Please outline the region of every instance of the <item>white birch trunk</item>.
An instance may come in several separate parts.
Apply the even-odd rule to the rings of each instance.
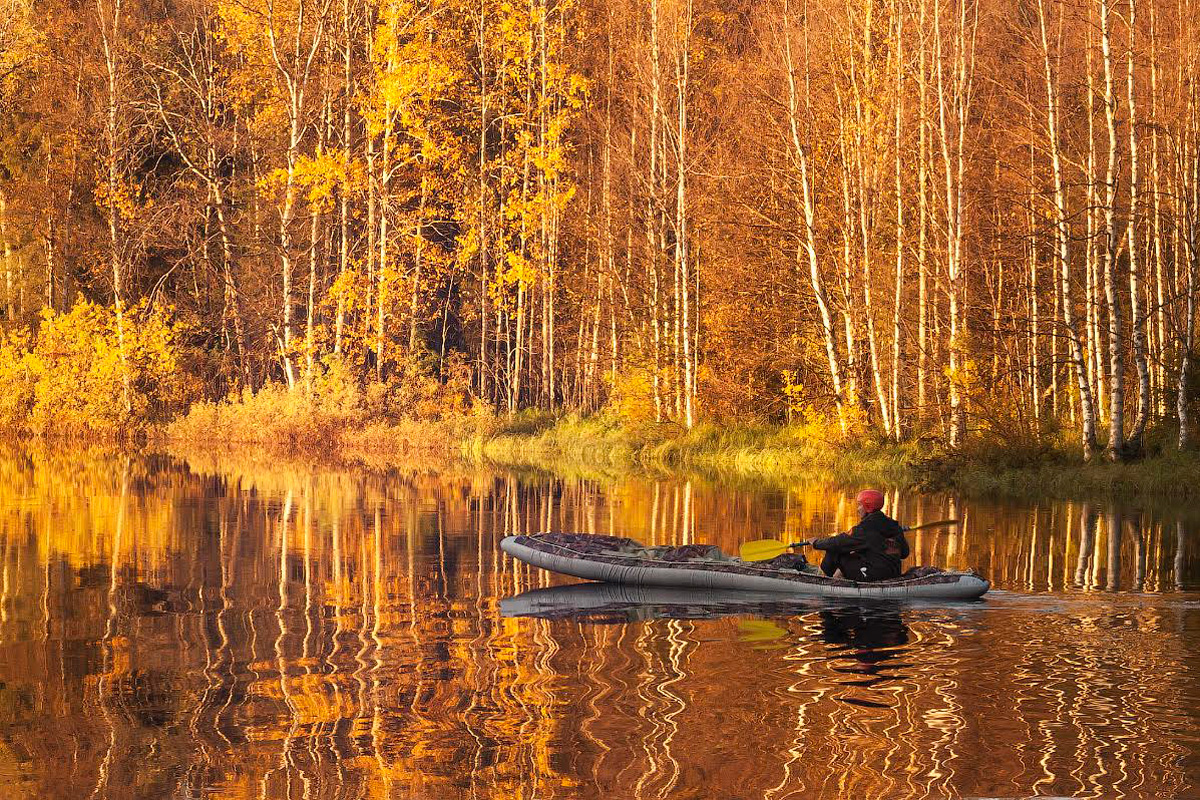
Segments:
[[[1080,336],[1074,316],[1074,303],[1070,283],[1070,221],[1058,128],[1057,95],[1053,78],[1047,31],[1044,0],[1039,0],[1039,16],[1047,106],[1047,129],[1053,177],[1056,218],[1057,259],[1060,278],[1059,283],[1060,305],[1063,323],[1067,333],[1069,353],[1074,370],[1080,399],[1083,456],[1087,461],[1093,457],[1096,445],[1095,426],[1096,422],[1090,382],[1088,378]]]
[[[902,332],[901,323],[904,268],[904,249],[906,237],[906,224],[902,175],[903,91],[903,38],[904,32],[902,11],[898,9],[896,13],[895,64],[896,68],[895,101],[895,135],[894,139],[896,212],[895,244],[896,258],[894,281],[892,351],[890,399],[893,416],[891,428],[894,441],[900,441],[902,433],[902,420],[900,408],[900,381],[902,349]]]
[[[816,249],[815,206],[810,176],[808,152],[801,142],[799,131],[799,116],[794,64],[790,47],[791,33],[788,2],[785,0],[783,14],[783,51],[788,82],[789,126],[793,155],[799,174],[801,192],[803,229],[798,250],[803,250],[807,259],[809,278],[820,316],[826,355],[839,425],[843,433],[847,432],[843,378],[837,351],[835,330],[829,301]],[[806,75],[809,67],[806,54]],[[800,262],[800,251],[796,258]]]
[[[1127,235],[1133,354],[1138,376],[1138,404],[1136,417],[1129,436],[1128,449],[1135,456],[1141,451],[1143,435],[1148,422],[1151,404],[1150,389],[1150,374],[1146,351],[1146,313],[1141,297],[1137,235],[1140,200],[1139,169],[1139,154],[1137,132],[1138,119],[1135,101],[1135,62],[1134,55],[1136,24],[1136,0],[1129,0],[1128,16],[1129,40],[1127,54],[1127,90],[1130,172],[1130,205]]]
[[[1108,344],[1110,389],[1109,438],[1105,453],[1110,460],[1122,460],[1124,453],[1124,360],[1121,301],[1117,281],[1117,235],[1115,221],[1117,140],[1116,127],[1116,102],[1113,86],[1113,70],[1109,23],[1109,0],[1098,0],[1101,26],[1101,44],[1104,72],[1104,100],[1108,137],[1108,153],[1103,211],[1104,215],[1104,248],[1102,264],[1108,326]]]
[[[120,30],[123,0],[114,0],[110,12],[106,12],[103,0],[97,0],[97,12],[101,30],[106,72],[107,97],[106,124],[105,128],[108,204],[107,217],[110,240],[109,252],[122,379],[123,402],[127,413],[132,407],[130,378],[125,347],[124,299],[122,290],[123,268],[122,237],[119,220],[124,192],[122,184],[122,166],[118,164],[122,119],[122,101],[123,77],[120,72]]]
[[[0,187],[0,249],[4,262],[5,286],[5,320],[11,323],[16,319],[16,306],[13,273],[13,251],[7,228],[7,199],[4,189]]]
[[[692,5],[691,0],[686,0],[683,24],[683,36],[676,62],[677,99],[678,103],[676,173],[676,230],[675,253],[680,287],[678,295],[680,302],[680,335],[682,347],[683,377],[682,385],[683,403],[683,414],[686,427],[690,429],[694,424],[694,375],[691,352],[689,294],[688,209],[686,188],[687,166],[687,103]]]

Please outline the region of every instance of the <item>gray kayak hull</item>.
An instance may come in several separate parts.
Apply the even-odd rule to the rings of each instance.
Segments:
[[[907,598],[971,599],[980,597],[990,589],[990,583],[974,572],[939,572],[915,578],[863,583],[762,566],[749,562],[678,561],[668,562],[625,554],[585,552],[536,535],[507,536],[499,543],[502,550],[517,560],[552,572],[589,580],[635,585],[747,591],[860,599]]]

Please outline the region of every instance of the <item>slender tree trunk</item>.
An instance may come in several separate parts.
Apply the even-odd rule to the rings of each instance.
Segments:
[[[1099,203],[1096,194],[1095,108],[1094,73],[1092,67],[1092,34],[1089,26],[1086,38],[1085,56],[1088,144],[1086,186],[1086,247],[1085,254],[1087,275],[1086,296],[1088,347],[1087,346],[1091,387],[1098,401],[1097,413],[1102,420],[1108,417],[1107,371],[1104,341],[1101,335],[1101,303],[1100,299],[1102,280],[1099,276],[1100,271],[1097,261],[1097,245],[1098,231],[1096,212]],[[1090,27],[1091,15],[1089,11],[1088,18]]]
[[[549,340],[550,336],[550,299],[548,273],[550,261],[549,239],[550,183],[547,179],[547,171],[543,168],[537,171],[538,185],[537,196],[541,198],[539,205],[539,255],[542,260],[545,274],[540,284],[541,304],[540,334],[541,338],[541,377],[538,402],[540,407],[549,410],[551,377]],[[546,58],[547,37],[545,4],[542,0],[537,17],[538,21],[538,43],[539,71],[538,94],[538,151],[543,157],[549,152],[547,135],[546,114],[550,102],[547,89]]]
[[[392,266],[389,244],[389,222],[392,205],[390,190],[391,172],[391,149],[393,130],[393,109],[389,99],[385,104],[383,129],[381,138],[378,182],[380,207],[379,211],[377,245],[377,273],[375,333],[376,379],[382,382],[386,357],[385,324],[391,284],[395,270]],[[394,70],[395,66],[389,55],[389,72]]]
[[[352,113],[354,86],[352,71],[352,29],[349,0],[343,0],[343,81],[342,154],[344,174],[340,188],[339,282],[344,280],[349,269],[350,249],[350,183],[349,173],[352,162]],[[345,286],[339,285],[336,310],[334,348],[335,356],[342,353],[345,318]]]
[[[615,278],[610,275],[609,280],[609,303],[610,339],[609,343],[610,349],[610,380],[609,384],[611,393],[617,387],[619,354],[618,346],[619,346],[616,309],[617,305],[615,290]]]
[[[369,341],[374,305],[378,300],[375,294],[377,272],[382,271],[382,265],[377,269],[376,260],[380,215],[379,202],[380,188],[378,179],[375,137],[369,123],[365,131],[365,153],[367,188],[367,233],[366,266],[367,276],[364,305],[361,317],[364,350],[369,351]],[[374,63],[374,42],[376,33],[374,20],[370,10],[370,4],[367,4],[365,29],[366,63]]]
[[[1157,389],[1155,393],[1157,414],[1161,417],[1167,413],[1166,366],[1168,358],[1168,346],[1164,266],[1161,199],[1161,186],[1159,160],[1159,132],[1156,124],[1151,131],[1151,169],[1152,214],[1151,225],[1156,295],[1154,310],[1155,330],[1157,346],[1153,361]],[[1158,63],[1156,2],[1150,4],[1151,72],[1151,120],[1158,120]]]
[[[940,28],[940,11],[935,10],[934,19],[938,92],[938,109],[944,170],[947,225],[947,273],[950,327],[949,350],[949,393],[950,421],[949,442],[952,448],[960,446],[966,435],[966,412],[963,388],[966,377],[965,340],[968,334],[964,312],[966,298],[962,263],[965,151],[965,142],[973,68],[974,22],[968,45],[967,12],[964,2],[960,7],[955,33],[955,57],[953,69],[953,93],[947,91]]]
[[[648,194],[646,217],[648,248],[648,267],[651,272],[652,290],[652,312],[654,339],[654,367],[653,382],[656,422],[661,422],[663,417],[662,367],[663,333],[663,321],[661,317],[661,295],[659,259],[661,227],[658,223],[660,211],[658,148],[658,125],[661,112],[661,100],[658,25],[658,0],[650,0],[650,17],[649,21],[651,82],[650,115]]]
[[[683,414],[686,427],[690,429],[694,423],[694,404],[693,369],[690,334],[688,273],[690,268],[688,246],[688,211],[686,187],[687,163],[687,104],[692,6],[691,0],[685,0],[682,40],[676,62],[676,75],[678,104],[677,161],[676,231],[675,250],[677,270],[681,285],[678,296],[681,304],[680,327],[684,376],[683,381]]]
[[[123,295],[122,234],[119,221],[123,205],[133,199],[125,197],[122,181],[123,155],[120,151],[123,145],[121,127],[124,121],[122,111],[122,94],[124,78],[121,73],[120,35],[122,0],[114,0],[110,11],[106,11],[103,0],[97,0],[97,11],[101,30],[107,81],[106,147],[107,177],[107,216],[110,242],[109,255],[122,377],[123,402],[127,413],[132,409],[131,389],[125,342],[124,299]]]
[[[320,247],[320,214],[315,204],[310,210],[310,242],[308,286],[305,331],[305,376],[306,390],[311,392],[313,374],[315,363],[315,324],[317,273]]]
[[[1192,354],[1195,347],[1196,312],[1197,298],[1197,249],[1200,245],[1197,241],[1196,222],[1193,218],[1189,223],[1189,239],[1191,252],[1186,267],[1186,305],[1180,351],[1179,381],[1176,394],[1176,410],[1179,424],[1178,447],[1181,451],[1191,444],[1191,425],[1189,401],[1189,389],[1193,364]]]
[[[315,352],[316,294],[318,278],[318,265],[320,260],[321,226],[321,211],[318,203],[310,202],[309,251],[309,273],[306,309],[305,342],[305,377],[306,391],[311,394],[313,373],[315,366]],[[324,152],[329,137],[330,113],[330,101],[327,85],[322,105],[322,122],[318,127],[317,152]]]
[[[850,193],[849,155],[843,117],[839,114],[841,129],[839,133],[839,144],[842,162],[841,167],[842,209],[843,214],[842,229],[842,253],[841,276],[843,301],[841,310],[846,351],[846,402],[857,411],[861,409],[863,400],[859,391],[859,364],[857,346],[857,333],[854,309],[857,304],[856,294],[853,290],[854,281],[853,272],[854,253],[852,232],[857,225]]]
[[[1034,419],[1040,421],[1042,408],[1041,385],[1039,371],[1039,317],[1037,273],[1038,269],[1038,239],[1036,173],[1033,142],[1031,140],[1029,153],[1030,181],[1028,223],[1030,231],[1029,254],[1028,305],[1030,335],[1029,348],[1030,397]],[[1035,129],[1032,117],[1033,101],[1030,95],[1029,129],[1032,134]]]
[[[1047,131],[1051,160],[1056,211],[1056,232],[1062,320],[1067,333],[1069,353],[1075,372],[1080,400],[1083,456],[1089,461],[1094,455],[1096,446],[1095,419],[1091,388],[1087,373],[1080,336],[1074,317],[1073,300],[1070,283],[1070,221],[1058,129],[1058,107],[1046,26],[1045,0],[1039,0],[1039,17],[1045,82],[1047,97]]]
[[[1193,354],[1195,339],[1197,308],[1197,274],[1200,263],[1200,146],[1197,142],[1197,110],[1196,88],[1193,81],[1188,87],[1186,131],[1181,159],[1181,176],[1182,203],[1185,216],[1180,225],[1186,228],[1186,250],[1181,249],[1179,257],[1185,259],[1184,265],[1177,262],[1177,272],[1180,267],[1185,271],[1185,312],[1179,345],[1180,355],[1179,377],[1176,394],[1176,412],[1179,425],[1178,448],[1184,450],[1191,445],[1190,385],[1192,380]]]
[[[5,320],[10,323],[14,322],[17,316],[13,274],[13,251],[11,242],[8,235],[7,220],[7,199],[4,189],[0,187],[0,249],[4,262],[5,284]]]
[[[1124,456],[1124,354],[1122,338],[1122,311],[1117,276],[1117,234],[1115,221],[1117,137],[1116,130],[1116,102],[1113,86],[1113,70],[1109,23],[1109,0],[1098,0],[1101,26],[1101,43],[1104,72],[1104,101],[1108,135],[1108,155],[1104,203],[1104,250],[1102,263],[1108,326],[1108,338],[1110,385],[1110,423],[1109,438],[1105,453],[1110,460],[1121,460]]]
[[[896,94],[894,155],[895,171],[896,219],[895,239],[896,261],[894,281],[891,381],[891,405],[893,416],[891,427],[894,440],[900,441],[902,434],[902,419],[900,407],[900,382],[902,351],[902,329],[901,325],[906,227],[902,173],[903,95],[904,88],[903,73],[903,41],[904,31],[902,10],[896,9],[896,54],[895,58],[896,74]]]
[[[487,210],[488,203],[487,148],[487,136],[489,128],[488,111],[487,31],[486,0],[480,0],[476,45],[478,50],[480,81],[479,87],[480,97],[478,144],[478,237],[480,281],[479,307],[480,321],[479,361],[478,365],[480,398],[489,398],[489,342],[488,315],[490,303],[489,292],[489,282]]]
[[[428,197],[428,178],[423,175],[421,179],[421,194],[417,214],[417,220],[414,231],[414,253],[415,262],[410,302],[410,324],[408,340],[408,350],[410,357],[415,355],[417,347],[420,287],[422,276],[425,238],[423,232],[426,208]]]
[[[802,206],[800,247],[798,247],[797,262],[801,260],[801,250],[806,254],[810,282],[820,315],[825,349],[839,424],[843,433],[847,432],[842,370],[837,352],[836,337],[830,305],[818,259],[816,246],[815,207],[811,183],[808,152],[801,142],[799,131],[799,116],[795,72],[790,46],[791,34],[788,1],[784,1],[783,20],[784,54],[788,80],[789,126],[794,159],[799,172]],[[806,50],[806,78],[809,69]]]
[[[292,336],[292,246],[290,229],[296,201],[295,170],[299,142],[298,113],[293,106],[293,117],[290,124],[289,143],[287,158],[284,203],[280,215],[279,238],[281,257],[282,295],[282,360],[289,389],[295,385],[295,377],[291,358]]]
[[[1130,204],[1127,234],[1133,354],[1138,375],[1138,403],[1137,414],[1129,436],[1128,449],[1131,455],[1139,455],[1142,449],[1142,438],[1148,422],[1151,403],[1149,366],[1146,353],[1146,313],[1141,297],[1137,236],[1137,229],[1140,200],[1139,169],[1139,154],[1137,132],[1138,119],[1135,102],[1135,67],[1134,50],[1136,39],[1136,0],[1128,0],[1128,14],[1129,40],[1127,54],[1127,90],[1130,172]]]
[[[872,90],[874,84],[872,22],[875,8],[873,0],[866,5],[861,46],[861,64],[853,50],[850,61],[850,76],[853,93],[851,105],[854,114],[853,137],[850,151],[854,165],[854,193],[859,241],[863,305],[872,383],[883,431],[890,439],[892,418],[880,357],[873,298],[874,269],[872,259],[875,247],[873,240],[876,210],[869,198],[878,194],[877,157],[874,152],[875,104],[867,99],[866,94]]]
[[[1050,405],[1052,417],[1057,417],[1061,409],[1059,385],[1060,357],[1059,336],[1050,336],[1050,343]],[[1061,291],[1057,288],[1053,288],[1053,312],[1050,318],[1051,323],[1061,318]],[[1074,424],[1075,404],[1068,398],[1069,413],[1072,418],[1070,423]],[[1052,255],[1050,282],[1052,288],[1057,286],[1053,269],[1054,263]]]
[[[240,294],[238,288],[232,242],[224,208],[224,196],[218,181],[212,184],[214,210],[217,219],[222,251],[225,303],[232,316],[240,370],[244,381],[249,385],[251,377],[242,315]]]
[[[45,307],[51,310],[55,310],[54,297],[54,290],[56,255],[56,228],[53,207],[53,203],[47,203],[44,215],[44,245],[46,265],[45,276]],[[52,178],[54,171],[51,167],[52,163],[51,158],[52,147],[48,135],[43,134],[42,146],[46,154],[44,185],[47,197],[52,197]]]
[[[605,108],[603,150],[602,156],[603,166],[601,191],[603,220],[603,228],[601,248],[602,257],[611,277],[615,277],[612,195],[613,171],[612,167],[613,143],[612,97],[614,85],[614,45],[612,19],[612,5],[607,7],[606,27],[607,45]],[[611,312],[612,322],[610,352],[611,387],[616,387],[617,367],[615,312],[615,295],[612,299],[613,307]]]
[[[917,407],[918,423],[923,425],[925,421],[929,380],[928,376],[929,324],[928,304],[929,294],[928,239],[930,218],[928,204],[928,166],[929,162],[928,107],[928,75],[926,33],[927,29],[927,13],[926,0],[919,0],[919,24],[918,83],[919,108],[918,119],[918,169],[917,190],[919,225],[917,258],[918,262],[918,320]]]

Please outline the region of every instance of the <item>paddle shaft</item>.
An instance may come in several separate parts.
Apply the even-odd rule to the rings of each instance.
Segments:
[[[741,548],[741,553],[743,560],[767,560],[794,548],[812,546],[812,540],[805,540],[789,544],[779,540],[767,539],[744,543]],[[904,531],[918,530],[931,527],[951,525],[958,524],[957,520],[950,519],[948,520],[940,520],[903,528]]]
[[[914,526],[901,526],[904,532],[912,531],[937,526],[954,525],[958,524],[958,520],[950,519],[924,523]],[[787,546],[788,549],[800,547],[805,547],[812,546],[814,540],[805,540],[793,543]]]

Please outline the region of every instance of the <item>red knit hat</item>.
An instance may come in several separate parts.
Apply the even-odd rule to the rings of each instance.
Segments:
[[[857,496],[857,502],[860,503],[867,512],[871,512],[879,510],[883,507],[885,497],[881,492],[872,489],[868,489],[860,492]]]

